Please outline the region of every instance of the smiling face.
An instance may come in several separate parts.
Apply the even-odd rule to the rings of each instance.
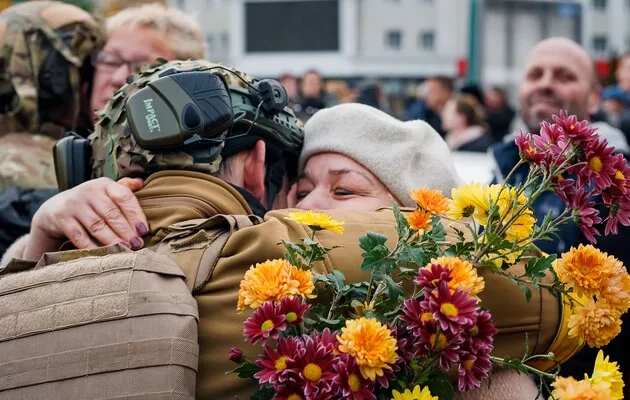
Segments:
[[[353,160],[343,155],[335,153],[320,153],[309,158],[298,181],[296,193],[297,201],[296,208],[320,210],[338,209],[371,211],[383,207],[391,206],[388,189],[368,170]]]
[[[581,120],[588,119],[590,114],[597,110],[599,94],[592,63],[587,53],[577,44],[567,39],[553,38],[544,41],[537,45],[531,53],[527,63],[525,76],[520,86],[519,96],[522,118],[529,129],[533,132],[538,132],[540,122],[545,121],[551,122],[552,115],[557,114],[562,110],[575,115]]]
[[[138,72],[141,66],[152,62],[159,57],[169,60],[175,58],[175,54],[167,47],[167,40],[164,34],[150,27],[121,27],[110,33],[105,46],[98,56],[96,62],[93,89],[91,103],[93,109],[101,110],[112,97],[113,93],[125,84],[128,76]]]

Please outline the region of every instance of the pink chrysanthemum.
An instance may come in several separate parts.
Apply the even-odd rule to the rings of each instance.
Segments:
[[[277,339],[280,331],[286,330],[285,316],[280,313],[278,307],[271,301],[267,301],[260,306],[244,323],[244,335],[246,340],[250,343],[255,344],[262,339],[265,343],[268,338],[271,338]]]
[[[287,325],[293,325],[302,323],[304,315],[311,305],[306,304],[299,296],[295,296],[293,297],[286,297],[282,298],[279,304],[279,312],[286,317],[285,318]]]
[[[436,321],[426,325],[418,331],[420,339],[419,344],[419,354],[423,355],[430,354],[437,354],[439,359],[439,364],[442,369],[449,370],[451,364],[459,362],[460,347],[464,341],[463,335],[454,335],[450,332],[446,331],[440,331]]]
[[[625,158],[622,154],[617,154],[613,156],[612,166],[615,172],[612,178],[613,184],[621,193],[627,193],[630,188],[627,185],[629,179],[630,181],[630,169]]]
[[[556,124],[550,124],[544,120],[541,124],[540,133],[539,135],[533,135],[534,145],[537,150],[544,153],[547,162],[562,163],[564,160],[564,152],[567,146],[568,140],[560,126]]]
[[[304,400],[306,397],[304,393],[304,389],[298,384],[294,383],[287,383],[289,384],[279,386],[275,388],[276,393],[273,399],[276,400]]]
[[[450,290],[447,283],[443,281],[439,283],[437,294],[433,292],[427,295],[428,306],[429,310],[433,312],[433,316],[437,320],[442,331],[449,331],[455,334],[462,332],[464,328],[472,325],[477,308],[477,303],[475,298],[469,296],[467,292],[456,290],[451,294]]]
[[[306,400],[325,398],[333,393],[337,393],[339,389],[335,384],[335,373],[333,367],[338,360],[334,354],[322,342],[304,334],[302,338],[304,350],[300,357],[293,359],[287,359],[287,366],[292,372],[290,379],[295,383],[304,388],[304,395]]]
[[[469,337],[470,342],[469,347],[476,350],[483,348],[492,350],[493,346],[493,338],[498,332],[493,323],[491,315],[488,311],[482,311],[477,313],[475,322],[467,332]]]
[[[462,392],[468,391],[479,387],[484,380],[488,377],[491,366],[490,355],[490,351],[481,351],[475,354],[468,353],[461,356],[461,359],[458,365],[458,389]]]
[[[424,327],[428,323],[432,323],[434,320],[433,312],[429,310],[428,303],[424,302],[424,303],[417,299],[409,299],[404,302],[402,311],[404,312],[400,317],[402,321],[406,322],[408,325],[407,329],[416,332]]]
[[[565,178],[558,176],[551,179],[553,180],[551,182],[555,193],[566,203],[564,204],[570,204],[573,200],[575,196],[576,190],[576,185],[575,180],[569,178]]]
[[[544,157],[544,153],[540,152],[535,146],[533,137],[530,133],[526,133],[522,130],[515,134],[515,143],[519,150],[520,155],[522,159],[534,164],[539,163]]]
[[[396,340],[398,348],[397,352],[398,356],[396,363],[402,370],[410,370],[410,362],[417,354],[417,344],[412,331],[397,325],[389,326],[393,336]]]
[[[437,288],[440,281],[450,282],[452,279],[451,274],[449,269],[437,263],[433,263],[428,267],[418,269],[418,274],[414,280],[415,284],[422,288],[430,290]]]
[[[285,383],[288,379],[292,371],[287,368],[287,361],[301,357],[304,351],[303,345],[299,338],[293,337],[280,337],[276,349],[268,344],[265,345],[263,354],[258,357],[255,364],[262,369],[254,375],[261,385],[266,384],[276,385]]]
[[[555,115],[552,117],[555,123],[560,127],[561,127],[566,136],[574,143],[581,145],[589,143],[597,138],[595,134],[596,129],[590,125],[587,120],[578,121],[575,115],[568,116],[567,114],[561,111],[559,115]]]
[[[612,155],[614,148],[607,146],[607,141],[603,139],[598,139],[589,143],[586,148],[584,161],[586,164],[577,169],[577,180],[578,186],[590,186],[591,180],[600,191],[612,185],[612,179],[616,172],[613,166],[614,162]]]
[[[630,226],[630,199],[626,197],[621,199],[617,202],[613,202],[609,207],[609,213],[605,220],[606,222],[605,231],[605,235],[614,234],[618,234],[618,224],[625,226]]]
[[[335,379],[335,383],[340,389],[339,398],[355,400],[376,400],[374,393],[374,383],[368,379],[364,379],[362,376],[355,358],[348,353],[342,353],[339,357],[339,362],[335,363],[334,370],[336,375]]]
[[[590,193],[585,191],[581,186],[576,191],[569,205],[569,206],[573,211],[576,222],[581,231],[588,240],[592,243],[596,243],[595,235],[599,235],[599,233],[595,227],[595,225],[601,223],[602,219],[599,215],[599,211],[595,209],[595,203],[589,199],[590,197]]]

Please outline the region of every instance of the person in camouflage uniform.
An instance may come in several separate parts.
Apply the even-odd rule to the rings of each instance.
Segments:
[[[31,1],[7,8],[0,15],[0,100],[0,182],[0,189],[15,185],[25,187],[56,187],[52,159],[52,144],[70,129],[85,134],[91,126],[91,119],[88,105],[90,84],[92,75],[90,57],[94,49],[102,45],[103,37],[100,25],[90,14],[72,5],[51,1]]]
[[[18,237],[28,232],[32,215],[41,203],[54,194],[57,186],[52,151],[54,142],[70,129],[85,135],[91,126],[91,118],[88,104],[92,73],[90,57],[94,49],[101,46],[103,37],[100,25],[90,14],[72,5],[51,1],[29,1],[5,9],[0,15],[0,203],[2,207],[0,211],[0,255]]]

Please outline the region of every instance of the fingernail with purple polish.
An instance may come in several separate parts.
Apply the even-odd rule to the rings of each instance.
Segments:
[[[140,222],[136,224],[136,228],[137,232],[140,236],[145,236],[148,232],[148,228],[145,224]]]
[[[133,250],[137,250],[142,248],[143,244],[142,240],[138,237],[135,237],[131,239],[130,243]]]

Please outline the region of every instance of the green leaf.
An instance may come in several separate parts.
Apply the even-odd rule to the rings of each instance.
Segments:
[[[402,214],[398,205],[393,201],[393,211],[395,218],[397,222],[397,230],[400,241],[405,241],[409,238],[410,232],[410,226],[408,221],[406,217]]]
[[[417,266],[422,267],[428,262],[428,258],[422,248],[418,246],[410,245],[405,244],[397,255],[397,259],[400,263],[407,264],[413,264]]]
[[[363,261],[360,266],[362,270],[368,271],[379,270],[385,270],[389,268],[393,268],[395,265],[395,260],[386,259],[390,252],[389,248],[385,245],[387,238],[383,235],[369,231],[368,234],[359,239],[361,248],[366,251],[362,255]]]
[[[427,384],[432,396],[436,396],[441,400],[452,400],[454,395],[454,389],[447,376],[444,372],[441,371],[436,373],[428,380]]]
[[[396,283],[390,275],[384,275],[383,278],[385,282],[387,288],[388,294],[389,299],[396,300],[403,298],[404,300],[404,294],[403,290],[400,285]]]
[[[270,400],[274,398],[275,394],[275,390],[270,386],[265,386],[263,387],[258,389],[256,392],[251,395],[250,400]]]
[[[303,260],[306,249],[302,245],[295,243],[282,240],[282,244],[287,251],[284,255],[284,258],[292,264],[301,269],[305,268]]]
[[[246,362],[232,371],[232,372],[237,373],[240,378],[253,378],[255,373],[256,373],[261,370],[260,368],[253,363],[249,362]]]
[[[527,265],[525,269],[525,274],[530,277],[534,279],[538,279],[546,277],[545,271],[551,268],[552,262],[556,259],[556,255],[550,255],[537,258],[533,258],[529,259]]]
[[[531,289],[525,285],[523,284],[518,284],[519,288],[524,292],[526,299],[527,303],[528,302],[531,300],[532,294]]]

